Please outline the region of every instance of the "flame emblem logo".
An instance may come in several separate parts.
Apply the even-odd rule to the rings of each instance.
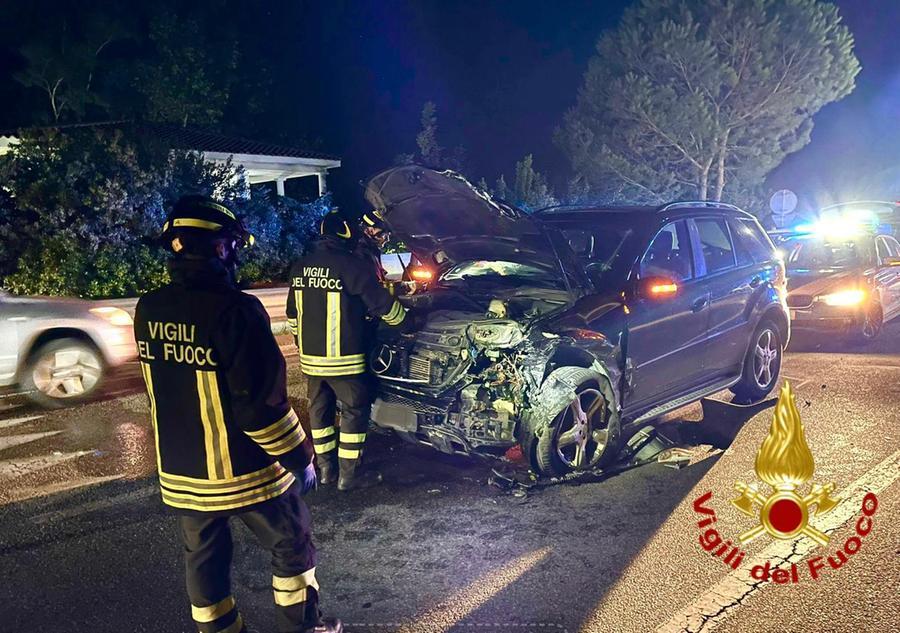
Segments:
[[[735,482],[735,490],[741,495],[731,503],[746,515],[758,518],[759,524],[739,536],[741,544],[745,544],[766,532],[774,538],[787,540],[804,534],[822,546],[827,544],[830,537],[809,524],[810,510],[815,505],[814,516],[822,515],[834,509],[839,500],[830,497],[835,487],[833,483],[823,485],[815,484],[806,496],[799,495],[797,490],[813,477],[815,467],[812,454],[807,444],[803,426],[790,385],[787,380],[782,387],[769,433],[762,443],[756,457],[755,470],[758,477],[772,488],[773,492],[767,496],[760,492],[755,484],[748,485],[740,481]]]

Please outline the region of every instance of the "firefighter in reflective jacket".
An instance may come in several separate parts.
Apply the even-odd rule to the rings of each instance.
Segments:
[[[339,621],[321,619],[309,512],[299,495],[316,485],[312,446],[287,398],[285,361],[271,332],[269,318],[258,300],[234,287],[238,248],[252,243],[252,237],[231,209],[209,198],[189,195],[180,199],[164,225],[161,241],[173,254],[169,264],[171,283],[142,297],[137,304],[134,327],[156,440],[158,469],[163,502],[178,513],[186,560],[186,578],[193,619],[200,633],[238,633],[246,630],[230,591],[232,544],[228,517],[237,516],[272,554],[274,595],[280,633],[335,633],[343,630]]]
[[[299,348],[301,370],[308,378],[310,421],[321,483],[326,484],[338,479],[338,489],[343,491],[375,485],[381,482],[380,474],[372,470],[361,470],[360,464],[368,426],[372,398],[367,366],[368,340],[366,322],[367,314],[391,326],[401,326],[407,311],[379,282],[371,261],[361,258],[355,251],[357,236],[349,224],[335,212],[326,215],[320,226],[321,235],[311,252],[296,262],[291,273],[291,285],[287,305],[288,322]],[[339,431],[335,424],[337,400],[341,402],[341,418]]]
[[[362,235],[358,241],[358,245],[356,251],[361,257],[370,259],[379,282],[394,294],[393,287],[387,279],[387,273],[382,264],[381,257],[383,249],[389,238],[389,234],[383,220],[382,214],[377,210],[370,210],[361,216],[359,225],[362,230]]]

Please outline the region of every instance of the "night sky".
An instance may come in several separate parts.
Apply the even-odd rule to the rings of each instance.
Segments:
[[[247,24],[260,39],[258,64],[276,79],[276,89],[269,107],[255,121],[229,121],[229,125],[264,139],[314,144],[341,157],[345,165],[330,181],[340,206],[352,208],[363,204],[356,182],[392,161],[398,153],[414,151],[422,104],[429,99],[437,104],[441,144],[448,148],[463,144],[468,153],[468,176],[493,181],[504,171],[510,180],[516,159],[533,152],[537,168],[548,173],[553,184],[562,189],[570,173],[567,161],[552,143],[553,130],[573,101],[599,33],[615,26],[627,2],[575,0],[407,1],[338,2],[275,2],[255,4],[254,24]],[[836,2],[856,38],[856,50],[862,64],[855,93],[826,108],[817,116],[812,144],[791,157],[771,176],[769,184],[820,197],[851,188],[861,171],[900,170],[900,37],[900,3],[895,0],[845,0]],[[0,99],[11,92],[0,87]]]

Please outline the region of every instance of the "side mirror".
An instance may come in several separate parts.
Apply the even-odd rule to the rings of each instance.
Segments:
[[[680,287],[675,279],[659,276],[655,276],[642,279],[638,281],[636,290],[639,297],[654,300],[664,301],[677,295]]]
[[[894,267],[895,266],[900,266],[900,257],[887,257],[883,259],[883,265],[888,266]]]

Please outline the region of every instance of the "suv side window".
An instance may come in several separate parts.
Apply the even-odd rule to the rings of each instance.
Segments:
[[[712,218],[698,218],[694,220],[697,227],[700,244],[708,273],[719,272],[735,266],[735,260],[733,248],[724,219]]]
[[[883,238],[889,249],[889,255],[892,257],[900,257],[900,244],[894,237],[886,236]]]
[[[888,237],[879,237],[876,241],[877,256],[880,264],[888,257],[897,257],[896,250],[895,250]]]
[[[677,221],[664,226],[656,235],[640,261],[640,274],[641,278],[657,276],[669,277],[679,281],[690,280],[693,276],[692,257],[688,230],[684,221]]]
[[[750,265],[754,263],[754,259],[749,246],[750,238],[746,237],[746,233],[742,234],[742,229],[737,220],[729,219],[728,223],[735,255],[737,266],[741,267]]]
[[[773,245],[768,237],[754,221],[746,219],[731,219],[728,223],[732,229],[732,235],[736,242],[741,242],[749,251],[753,259],[757,263],[761,263],[770,261],[776,258]]]

